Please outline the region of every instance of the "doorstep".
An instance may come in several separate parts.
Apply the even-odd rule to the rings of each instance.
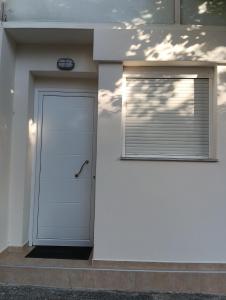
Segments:
[[[48,259],[25,258],[26,254],[31,250],[30,246],[19,249],[15,249],[11,248],[0,254],[0,283],[5,284],[38,286],[58,288],[77,289],[116,290],[120,291],[143,292],[148,292],[152,291],[161,292],[192,293],[217,294],[226,294],[226,264],[166,264],[118,262],[106,262],[70,260]]]

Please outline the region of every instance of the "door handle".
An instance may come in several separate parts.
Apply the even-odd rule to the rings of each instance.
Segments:
[[[80,175],[83,169],[86,164],[89,164],[89,160],[86,160],[82,165],[78,173],[76,175],[75,173],[75,178],[78,178]]]

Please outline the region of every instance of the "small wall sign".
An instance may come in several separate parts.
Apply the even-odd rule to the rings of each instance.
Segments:
[[[59,58],[57,62],[57,67],[59,70],[70,71],[74,69],[75,65],[75,63],[73,59],[69,58]]]

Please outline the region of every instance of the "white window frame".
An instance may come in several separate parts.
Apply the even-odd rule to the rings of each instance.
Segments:
[[[122,143],[122,149],[121,160],[144,160],[177,161],[204,161],[215,162],[217,161],[216,140],[216,113],[217,97],[215,93],[214,84],[215,80],[214,71],[214,67],[125,67],[124,70],[122,84],[122,116],[121,121]],[[147,79],[156,78],[169,78],[174,79],[181,78],[202,78],[209,79],[209,158],[182,158],[162,156],[156,157],[150,155],[148,156],[144,155],[130,156],[126,155],[126,136],[125,132],[126,112],[126,80],[133,78],[149,78]]]
[[[174,20],[175,24],[176,24],[180,25],[181,23],[181,0],[174,0]]]

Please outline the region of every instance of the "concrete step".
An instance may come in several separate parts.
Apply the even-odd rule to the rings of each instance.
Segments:
[[[157,270],[139,270],[83,268],[48,267],[27,266],[0,266],[0,283],[18,285],[30,285],[61,288],[117,290],[122,291],[145,292],[155,291],[162,292],[204,293],[217,294],[226,294],[226,272],[220,272],[179,271]]]
[[[121,262],[96,262],[90,261],[64,260],[24,258],[31,249],[29,248],[6,251],[0,255],[0,283],[4,284],[37,286],[57,288],[78,289],[113,290],[131,292],[163,292],[186,293],[198,293],[226,295],[226,264],[181,264]]]

